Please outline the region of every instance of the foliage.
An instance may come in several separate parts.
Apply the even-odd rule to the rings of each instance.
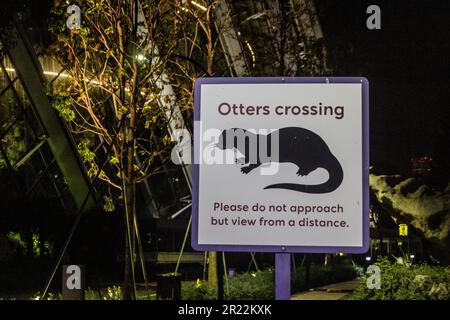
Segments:
[[[269,300],[274,298],[274,270],[271,268],[261,271],[248,273],[241,273],[228,278],[228,290],[226,284],[224,280],[224,295],[226,299],[238,300],[253,299],[260,299]],[[309,269],[309,281],[306,280],[306,270],[305,266],[301,266],[293,273],[291,286],[293,292],[337,282],[354,279],[357,273],[351,263],[339,263],[327,267],[313,264]],[[217,289],[209,286],[207,282],[198,279],[196,282],[189,281],[182,282],[182,299],[189,300],[209,300],[217,298]]]
[[[1,156],[0,154],[0,169],[6,167],[7,165],[7,163]]]
[[[180,41],[185,31],[182,16],[180,10],[181,2],[157,1],[149,5],[146,1],[74,0],[70,3],[77,5],[82,9],[81,28],[69,30],[66,26],[67,14],[67,2],[55,0],[49,29],[54,40],[48,51],[48,55],[54,57],[64,69],[65,81],[57,80],[49,91],[54,106],[75,136],[88,135],[91,143],[81,141],[77,146],[90,178],[98,177],[108,187],[96,193],[105,199],[104,206],[105,211],[114,211],[116,204],[122,204],[125,216],[128,220],[126,234],[135,236],[133,218],[136,213],[136,185],[147,180],[150,176],[166,171],[172,145],[168,133],[168,120],[178,120],[179,115],[174,108],[178,106],[177,96],[165,86],[174,83],[173,74],[168,71],[174,52],[180,51],[180,45],[189,41]],[[126,237],[124,298],[131,298],[131,268],[129,256],[133,254],[131,238]],[[189,88],[175,87],[175,91],[192,93],[192,80]],[[181,121],[172,121],[177,123],[177,130],[182,127]],[[196,34],[192,48],[197,46]],[[213,27],[213,23],[207,19],[208,25]]]
[[[122,298],[122,291],[120,286],[113,286],[111,287],[107,287],[106,295],[103,295],[103,300],[121,300]]]
[[[258,272],[244,273],[238,274],[228,279],[229,285],[229,293],[225,287],[225,298],[234,300],[251,299],[258,299],[269,300],[274,298],[274,270],[270,268],[266,270]]]
[[[18,125],[16,125],[8,131],[6,135],[2,139],[5,146],[5,151],[7,156],[9,160],[13,165],[20,160],[21,157],[23,156],[27,149],[26,132],[25,134],[26,127],[22,121],[19,121]],[[0,169],[1,168],[6,166],[6,161],[4,161],[4,165],[0,165]]]
[[[242,273],[228,278],[228,288],[224,280],[224,295],[225,299],[239,300],[252,299],[273,299],[274,295],[274,274],[273,269],[268,269],[263,271],[247,273]],[[195,282],[191,281],[182,282],[182,299],[187,300],[212,300],[217,298],[217,288],[211,286],[205,281],[199,279]]]
[[[208,282],[198,279],[195,281],[182,281],[181,294],[183,300],[213,300],[217,298],[217,292],[216,288],[214,288],[208,285]]]
[[[41,254],[41,246],[43,250],[44,255],[52,254],[53,250],[53,245],[49,241],[45,241],[41,243],[39,232],[39,230],[31,230],[32,253],[34,257],[39,257]],[[10,231],[7,235],[8,240],[15,244],[20,249],[22,254],[25,255],[27,254],[29,247],[28,249],[27,243],[24,236],[19,232]]]
[[[105,289],[100,289],[96,291],[89,287],[85,291],[85,300],[123,300],[123,294],[121,286],[117,286],[113,285],[114,286],[109,286]],[[145,290],[137,290],[137,300],[152,300],[157,294],[150,294]]]
[[[375,264],[380,267],[381,275],[381,289],[368,289],[366,282],[369,275],[364,275],[361,279],[360,285],[354,293],[351,298],[355,300],[446,300],[450,299],[450,269],[439,265],[435,266],[424,264],[412,264],[405,259],[393,262],[389,259],[385,257],[379,259]]]
[[[14,243],[20,248],[22,249],[24,253],[26,253],[27,247],[26,241],[23,238],[20,232],[14,232],[12,231],[7,234],[8,241],[9,240]]]
[[[103,208],[105,212],[111,212],[115,211],[115,206],[112,198],[105,195],[104,200]]]
[[[65,121],[77,144],[77,150],[86,168],[88,177],[92,179],[96,176],[105,183],[97,189],[98,198],[103,198],[103,207],[106,212],[113,212],[118,205],[126,205],[128,211],[133,212],[135,185],[144,181],[151,175],[163,171],[170,154],[171,145],[167,130],[167,115],[172,113],[171,106],[167,105],[166,111],[158,103],[163,100],[173,101],[169,94],[161,94],[162,86],[171,80],[164,77],[167,68],[168,58],[178,44],[179,35],[172,21],[176,3],[160,2],[150,6],[143,1],[135,1],[142,9],[139,22],[131,18],[135,16],[134,1],[127,0],[120,2],[108,0],[103,1],[89,0],[75,0],[70,3],[78,5],[82,10],[81,28],[69,30],[66,25],[68,4],[63,1],[55,1],[52,7],[49,29],[53,40],[47,51],[47,55],[53,57],[64,69],[63,76],[57,78],[49,88],[48,93],[54,107]],[[105,160],[105,153],[108,149],[110,152]],[[123,203],[125,199],[129,199],[128,203]]]
[[[93,146],[91,140],[87,139],[82,139],[77,145],[77,150],[80,157],[83,162],[83,163],[87,164],[89,168],[87,172],[88,176],[90,179],[94,178],[98,171],[98,167],[95,161],[96,156],[94,152],[89,149]]]
[[[75,120],[76,116],[73,107],[70,93],[67,91],[62,91],[53,97],[53,106],[58,112],[61,117],[65,120],[69,122]]]
[[[296,268],[295,272],[293,272],[291,283],[292,292],[303,291],[311,288],[323,286],[328,284],[352,280],[356,278],[358,274],[357,269],[352,262],[344,260],[325,266],[317,264],[311,264],[308,268],[306,265],[302,265]]]
[[[89,287],[85,290],[85,300],[99,300],[99,295],[93,290]]]
[[[61,294],[55,294],[51,292],[49,292],[44,300],[61,300],[62,298]],[[31,296],[29,300],[41,300],[41,294],[39,291]]]
[[[90,287],[85,290],[85,300],[122,300],[122,291],[120,286],[114,286],[108,287],[104,290],[102,290],[101,299],[99,294],[90,288]],[[49,292],[44,300],[62,300],[62,293],[57,293]],[[36,292],[28,299],[33,300],[41,300],[41,292]]]

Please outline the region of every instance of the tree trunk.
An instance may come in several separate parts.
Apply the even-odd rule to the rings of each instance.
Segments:
[[[218,284],[217,261],[217,252],[212,251],[208,253],[208,283],[210,287],[214,288],[218,288]],[[208,75],[211,76],[213,75],[214,58],[214,43],[212,34],[212,30],[210,28],[204,31],[207,33],[207,43],[206,47],[207,51],[207,67]],[[207,10],[206,16],[207,26],[210,27],[212,26],[211,21],[211,10]]]
[[[218,284],[217,271],[217,252],[211,251],[212,252],[208,252],[208,283],[210,287],[217,288]]]
[[[135,127],[135,119],[136,115],[133,101],[130,101],[130,116],[128,125],[124,132],[126,137],[124,166],[122,166],[123,170],[123,187],[125,222],[125,255],[124,284],[124,291],[123,296],[124,300],[135,300],[136,296],[135,279],[135,241],[134,218],[136,213],[135,206],[135,196],[136,198],[134,163]]]
[[[127,182],[125,184],[124,197],[125,201],[124,220],[125,239],[124,258],[124,282],[123,289],[124,287],[123,296],[123,300],[135,300],[134,279],[134,263],[135,259],[134,240],[134,225],[133,221],[135,212],[134,208],[135,208],[134,204],[135,190],[134,185]]]

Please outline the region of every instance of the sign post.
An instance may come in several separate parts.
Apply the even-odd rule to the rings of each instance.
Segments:
[[[369,245],[369,213],[368,79],[341,77],[333,78],[315,77],[311,78],[200,78],[195,83],[193,195],[192,248],[202,251],[275,252],[276,284],[276,299],[290,299],[290,253],[365,253]]]
[[[291,294],[291,283],[290,285],[291,277],[290,278],[291,270],[291,254],[285,253],[276,253],[275,256],[275,300],[290,300]]]

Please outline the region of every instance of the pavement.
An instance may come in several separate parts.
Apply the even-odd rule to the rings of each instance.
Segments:
[[[291,296],[291,300],[345,300],[357,287],[359,283],[359,279],[354,279],[354,280],[332,284],[312,289],[308,291],[294,294]]]

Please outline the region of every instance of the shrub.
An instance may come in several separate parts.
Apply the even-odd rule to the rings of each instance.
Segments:
[[[203,281],[197,278],[197,281],[183,281],[181,288],[181,296],[183,300],[211,300],[216,299],[217,295],[217,291],[215,288],[211,288],[206,281]]]
[[[226,280],[224,278],[224,298],[232,300],[259,299],[273,299],[274,295],[274,273],[272,269],[268,269],[263,271],[247,273],[242,273],[228,278],[228,287],[226,284]],[[182,300],[211,300],[217,298],[217,289],[209,286],[207,282],[198,279],[196,282],[190,281],[182,282]]]
[[[366,283],[368,275],[363,275],[359,286],[350,298],[354,300],[448,300],[450,297],[449,291],[450,287],[450,268],[441,266],[432,266],[425,264],[412,264],[407,261],[401,263],[397,262],[392,262],[387,258],[381,258],[375,264],[380,267],[381,275],[381,289],[368,289]]]
[[[61,294],[55,294],[51,292],[49,292],[45,298],[44,300],[61,300],[62,298]],[[34,294],[28,299],[31,300],[41,300],[41,294],[42,293],[38,292]]]
[[[106,292],[107,293],[103,295],[103,300],[121,300],[122,298],[122,294],[121,287],[119,286],[115,286],[109,287],[108,285]]]
[[[228,290],[224,279],[224,298],[232,300],[260,299],[265,300],[274,299],[274,277],[275,279],[274,269],[270,268],[263,271],[247,273],[241,273],[228,278]],[[346,263],[333,264],[326,267],[319,265],[311,264],[309,271],[309,282],[306,281],[306,270],[305,266],[298,267],[296,272],[292,274],[291,283],[291,291],[295,292],[336,282],[349,280],[353,279],[357,276],[357,272],[350,262]],[[217,289],[210,287],[206,281],[197,280],[196,282],[192,281],[188,281],[182,282],[182,300],[209,300],[217,298]]]
[[[235,300],[254,299],[269,300],[274,298],[274,273],[273,269],[268,269],[263,271],[258,272],[244,273],[238,274],[228,279],[229,285],[229,294],[225,287],[225,298],[228,299]]]
[[[309,277],[307,277],[307,267],[304,265],[299,266],[292,276],[291,284],[292,292],[302,291],[317,287],[323,286],[328,284],[352,280],[358,276],[358,271],[355,265],[352,264],[351,261],[341,261],[341,262],[332,264],[328,266],[326,266],[315,264],[311,264],[309,268]]]

